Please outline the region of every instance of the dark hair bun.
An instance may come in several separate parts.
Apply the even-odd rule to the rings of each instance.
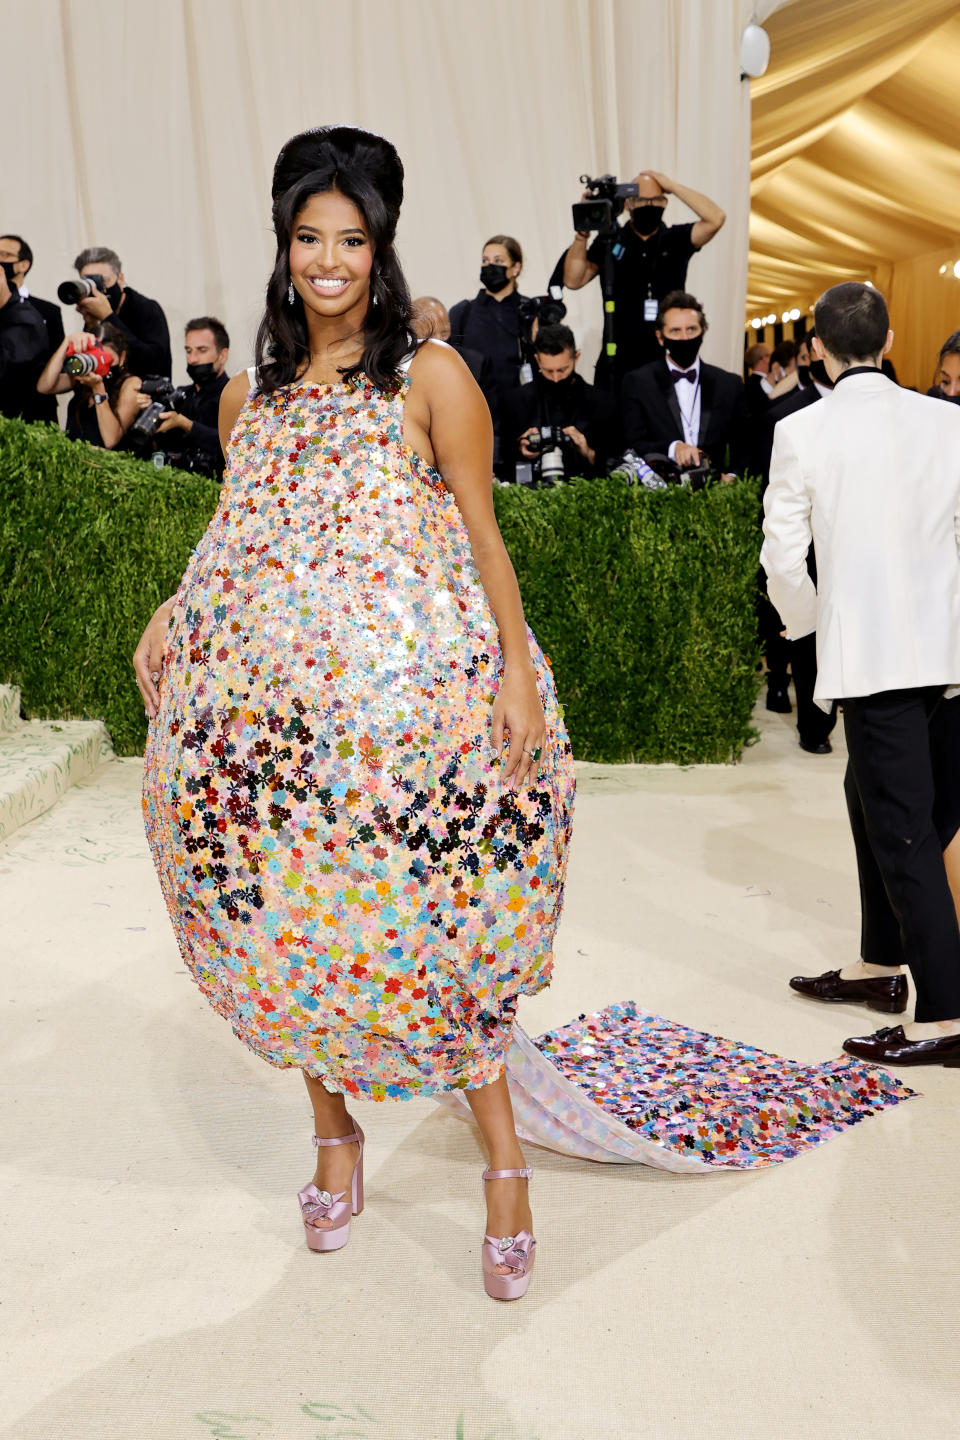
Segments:
[[[325,177],[328,185],[338,173],[344,172],[366,180],[383,201],[395,224],[403,198],[403,166],[396,148],[385,138],[357,127],[347,126],[322,126],[303,131],[286,142],[275,161],[272,184],[272,198],[275,206],[286,192],[309,176]]]

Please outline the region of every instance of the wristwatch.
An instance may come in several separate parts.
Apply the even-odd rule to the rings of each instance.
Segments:
[[[96,407],[108,400],[108,396],[104,393],[95,393],[93,396],[93,402]]]

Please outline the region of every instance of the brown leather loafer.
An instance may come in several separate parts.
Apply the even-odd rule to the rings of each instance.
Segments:
[[[945,1036],[937,1039],[914,1041],[907,1039],[902,1026],[883,1028],[872,1035],[847,1039],[843,1046],[844,1051],[857,1058],[879,1064],[895,1066],[934,1064],[960,1068],[960,1035]]]
[[[795,976],[789,981],[790,987],[806,997],[827,1002],[863,1002],[872,1010],[892,1014],[903,1013],[908,1003],[908,986],[906,976],[898,973],[890,976],[855,980],[842,979],[839,970],[833,970],[816,977]]]

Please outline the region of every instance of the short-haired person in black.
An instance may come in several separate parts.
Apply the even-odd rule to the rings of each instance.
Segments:
[[[120,259],[116,252],[105,247],[87,247],[75,258],[74,267],[82,277],[99,277],[105,289],[77,302],[77,306],[90,332],[109,319],[123,333],[130,371],[141,377],[171,375],[172,362],[168,324],[161,305],[126,284]]]
[[[218,430],[219,399],[229,379],[226,370],[230,344],[228,332],[220,320],[211,316],[201,316],[187,321],[184,340],[186,369],[192,384],[189,394],[178,410],[162,412],[156,432],[156,445],[176,467],[204,473],[222,480],[224,463]]]
[[[0,265],[7,274],[8,284],[17,286],[21,302],[27,302],[38,313],[45,326],[46,348],[30,362],[7,374],[0,386],[0,413],[32,421],[59,423],[55,397],[39,395],[35,385],[50,356],[64,338],[62,314],[58,305],[31,294],[25,282],[34,260],[32,249],[22,236],[9,233],[0,236]]]
[[[858,1058],[892,1066],[927,1064],[960,1065],[960,926],[945,853],[960,852],[960,762],[957,751],[960,681],[960,558],[957,537],[960,520],[960,416],[951,408],[899,387],[881,372],[881,362],[893,339],[884,297],[872,287],[850,281],[830,288],[816,304],[814,348],[836,387],[827,403],[808,406],[778,424],[766,498],[762,559],[772,598],[791,636],[817,632],[819,704],[841,701],[848,752],[845,792],[857,857],[862,913],[861,958],[841,969],[790,980],[793,990],[821,1002],[860,1001],[876,1011],[902,1015],[908,1004],[907,965],[916,986],[915,1020],[845,1040],[844,1049]],[[817,547],[818,583],[813,585],[805,560],[812,538]]]
[[[708,325],[700,300],[685,291],[673,291],[662,300],[657,322],[657,336],[661,358],[624,376],[621,388],[621,410],[624,444],[641,456],[667,456],[682,469],[702,464],[705,455],[716,468],[741,473],[748,453],[749,421],[743,382],[738,375],[702,361],[699,353]]]
[[[519,242],[510,235],[499,234],[490,238],[483,247],[479,279],[482,287],[474,298],[459,301],[449,310],[450,342],[456,351],[472,350],[488,358],[492,373],[492,388],[484,391],[494,424],[494,463],[498,466],[502,457],[502,444],[498,423],[500,403],[504,395],[518,386],[522,360],[519,279],[523,264],[523,254]]]
[[[834,702],[827,712],[814,702],[817,671],[815,631],[792,641],[784,637],[782,621],[766,595],[766,577],[761,568],[758,610],[761,637],[767,663],[767,686],[766,709],[788,714],[792,709],[788,691],[788,672],[792,674],[797,704],[797,726],[800,748],[814,755],[832,754],[830,736],[836,724],[837,706]],[[809,350],[811,332],[795,345],[797,383],[778,399],[769,401],[765,416],[754,426],[756,440],[749,469],[762,477],[762,494],[766,492],[776,425],[780,420],[821,400],[823,392],[833,388],[822,361],[815,361],[820,384],[814,383]],[[811,543],[807,557],[807,567],[814,584],[817,578],[814,548]]]
[[[935,382],[926,393],[930,396],[944,399],[960,404],[960,330],[956,330],[945,341],[939,352]]]
[[[623,202],[627,220],[618,231],[614,270],[614,336],[617,352],[612,364],[603,353],[596,364],[595,382],[615,391],[625,373],[658,359],[656,324],[660,303],[668,293],[685,289],[689,259],[715,236],[725,222],[725,212],[709,198],[651,169],[636,176],[638,195]],[[577,232],[563,260],[562,284],[569,289],[582,289],[602,272],[606,241],[598,236],[588,248],[589,232]],[[673,194],[699,217],[696,222],[670,226],[663,223],[669,195]]]
[[[575,370],[579,356],[573,331],[564,324],[540,327],[534,342],[536,369],[533,381],[509,393],[503,400],[502,425],[507,460],[530,462],[542,483],[546,478],[542,472],[543,454],[559,448],[564,479],[576,476],[591,477],[608,473],[610,457],[619,451],[616,412],[611,395],[587,383]],[[543,444],[551,432],[560,431],[565,438],[561,446]]]

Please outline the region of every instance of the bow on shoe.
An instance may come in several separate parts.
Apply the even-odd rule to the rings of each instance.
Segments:
[[[318,1190],[312,1182],[298,1193],[302,1217],[305,1223],[312,1223],[319,1218],[329,1218],[333,1223],[341,1217],[346,1207],[344,1203],[346,1191],[333,1195],[327,1191]]]
[[[524,1231],[516,1236],[507,1236],[499,1239],[489,1236],[484,1236],[490,1268],[499,1265],[507,1265],[515,1274],[524,1275],[532,1262],[536,1241],[529,1232]]]

